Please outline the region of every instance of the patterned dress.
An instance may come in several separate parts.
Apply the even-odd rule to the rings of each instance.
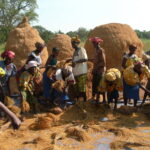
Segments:
[[[29,102],[29,104],[32,104],[37,102],[37,101],[34,95],[35,89],[35,83],[39,78],[41,74],[40,73],[38,69],[37,69],[34,75],[30,74],[28,71],[24,71],[21,75],[19,81],[19,86],[22,96],[23,100],[25,100]]]

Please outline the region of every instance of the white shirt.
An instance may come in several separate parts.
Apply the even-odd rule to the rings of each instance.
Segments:
[[[34,57],[34,61],[36,61],[39,67],[42,63],[41,56],[40,55],[42,54],[36,55],[34,51],[30,53],[29,56],[33,56]]]
[[[88,71],[87,62],[82,62],[84,63],[77,63],[73,69],[73,72],[74,76],[79,76],[80,75],[87,74]],[[85,59],[87,60],[88,59],[86,51],[84,48],[80,48],[79,50],[74,52],[73,61],[74,62],[76,62],[80,60]]]
[[[67,69],[69,69],[71,73],[70,74],[69,76],[65,78],[65,83],[67,86],[68,82],[73,82],[73,84],[75,84],[75,80],[74,76],[72,72],[72,67],[68,66]],[[60,69],[59,68],[56,72],[56,80],[63,80],[62,75],[62,70]]]
[[[130,57],[129,54],[126,54],[122,57],[127,59],[129,59],[127,58],[134,59],[138,57],[136,54],[132,54]]]

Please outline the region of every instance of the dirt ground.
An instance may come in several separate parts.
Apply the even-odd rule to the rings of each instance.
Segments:
[[[110,110],[107,105],[95,105],[89,101],[85,103],[81,102],[77,105],[71,107],[59,115],[55,115],[50,113],[43,113],[35,115],[26,115],[22,124],[19,130],[14,131],[13,129],[9,128],[3,131],[0,131],[0,150],[26,150],[44,150],[90,150],[107,149],[118,150],[130,148],[141,150],[150,150],[150,121],[145,114],[143,114],[141,110],[136,110],[129,114],[123,114],[117,111]],[[1,120],[1,124],[3,123]]]

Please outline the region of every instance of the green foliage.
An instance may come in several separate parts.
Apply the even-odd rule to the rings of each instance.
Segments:
[[[6,41],[8,34],[12,29],[15,26],[21,21],[24,16],[26,16],[30,19],[28,20],[31,21],[37,20],[38,15],[35,12],[36,7],[37,9],[37,5],[36,0],[0,0],[0,41],[1,43]]]
[[[144,47],[144,51],[146,51],[150,50],[150,39],[141,39],[143,43]]]
[[[144,39],[150,39],[150,31],[145,31],[135,30],[135,31],[137,34],[139,38]]]
[[[71,32],[67,32],[67,35],[71,37],[73,37],[77,35],[77,32],[75,31],[69,31]]]
[[[4,51],[5,47],[5,43],[1,43],[3,44],[0,44],[0,53],[2,53]]]
[[[43,27],[41,26],[34,26],[35,29],[37,29],[42,39],[47,43],[50,39],[54,37],[55,34],[53,32],[49,31]]]
[[[71,37],[73,37],[77,35],[79,36],[82,42],[84,42],[87,38],[90,31],[83,27],[81,27],[76,31],[71,31],[66,34],[69,35]]]

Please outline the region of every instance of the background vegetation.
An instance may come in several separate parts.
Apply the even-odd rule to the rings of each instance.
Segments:
[[[38,15],[35,11],[35,10],[38,6],[37,5],[37,1],[35,0],[0,0],[0,52],[4,50],[5,44],[6,41],[9,33],[14,27],[16,27],[19,22],[21,22],[22,18],[25,16],[27,16],[28,17],[30,22],[36,21],[38,19]],[[40,25],[34,26],[39,32],[39,33],[42,38],[46,43],[57,34],[59,33],[63,33],[62,31],[54,32],[48,30]],[[87,38],[90,31],[90,30],[87,29],[83,27],[81,27],[75,31],[70,31],[65,34],[69,35],[71,37],[76,35],[80,35],[79,36],[81,39],[82,46],[83,46]],[[142,41],[144,45],[144,50],[150,50],[150,31],[145,31],[135,30],[138,36]]]

